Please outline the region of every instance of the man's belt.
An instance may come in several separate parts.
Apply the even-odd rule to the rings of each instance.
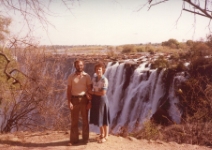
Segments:
[[[86,95],[73,95],[70,97],[75,98],[81,98],[85,96]]]

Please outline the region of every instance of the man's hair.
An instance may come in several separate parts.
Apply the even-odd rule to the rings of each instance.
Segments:
[[[82,62],[84,66],[84,61],[79,59],[78,59],[74,61],[74,67],[76,67],[76,64],[80,62]]]
[[[96,68],[101,67],[103,71],[103,75],[105,73],[106,67],[104,63],[103,62],[99,62],[95,65],[94,70],[95,72],[96,70]]]

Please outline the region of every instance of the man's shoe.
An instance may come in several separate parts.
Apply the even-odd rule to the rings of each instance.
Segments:
[[[68,144],[68,146],[72,146],[73,145],[70,141]]]
[[[78,142],[70,142],[69,141],[68,146],[72,146],[78,144]]]
[[[83,140],[82,144],[83,143],[85,146],[88,142],[88,140]]]

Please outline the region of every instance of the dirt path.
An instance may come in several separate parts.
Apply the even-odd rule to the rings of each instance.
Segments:
[[[116,136],[110,135],[108,141],[105,141],[107,142],[101,144],[97,143],[95,139],[98,136],[94,133],[90,133],[90,139],[88,144],[87,145],[83,145],[81,141],[78,145],[72,146],[67,146],[69,137],[69,133],[68,132],[48,131],[50,132],[40,133],[36,132],[36,133],[21,132],[13,134],[4,134],[0,135],[0,150],[41,150],[39,149],[46,150],[208,150],[212,149],[207,147],[195,145],[185,144],[178,144],[174,142],[167,143],[160,141],[156,141],[138,140],[134,138],[130,137],[125,138]]]

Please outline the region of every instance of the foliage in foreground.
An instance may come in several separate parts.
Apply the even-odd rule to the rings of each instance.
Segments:
[[[144,127],[140,130],[136,132],[131,134],[131,136],[133,136],[137,138],[137,139],[158,140],[164,141],[167,142],[173,142],[190,144],[203,145],[208,146],[212,146],[212,129],[211,131],[212,126],[212,122],[204,122],[206,123],[200,122],[191,123],[179,124],[175,124],[168,126],[164,126],[158,125],[151,121],[148,121],[144,123]]]
[[[5,133],[13,131],[24,130],[34,130],[57,129],[66,128],[66,125],[69,119],[68,117],[62,117],[62,115],[66,115],[64,111],[66,102],[63,98],[62,94],[65,90],[64,78],[64,74],[59,70],[64,68],[59,64],[66,59],[58,57],[58,58],[54,60],[50,60],[51,56],[45,55],[42,51],[32,47],[28,47],[27,49],[21,51],[18,55],[19,63],[21,67],[12,65],[7,65],[7,63],[1,63],[0,65],[1,85],[0,90],[3,94],[0,96],[1,100],[0,110],[1,112],[0,131]],[[12,81],[8,80],[4,70],[7,70],[8,74],[12,76]],[[0,61],[5,62],[6,57],[1,57]],[[9,74],[10,70],[17,70],[13,73]],[[18,83],[14,83],[13,80],[19,81]],[[54,70],[58,68],[58,72]]]
[[[188,70],[189,77],[187,81],[183,82],[180,88],[181,88],[182,92],[178,95],[180,99],[180,103],[183,113],[184,111],[182,118],[187,122],[195,122],[199,121],[203,122],[207,122],[212,120],[212,97],[211,99],[212,93],[212,59],[211,55],[212,53],[211,49],[206,48],[201,50],[195,48],[201,47],[203,43],[196,43],[192,49],[187,55],[187,59],[191,62],[190,63]],[[206,45],[203,47],[207,47]]]

